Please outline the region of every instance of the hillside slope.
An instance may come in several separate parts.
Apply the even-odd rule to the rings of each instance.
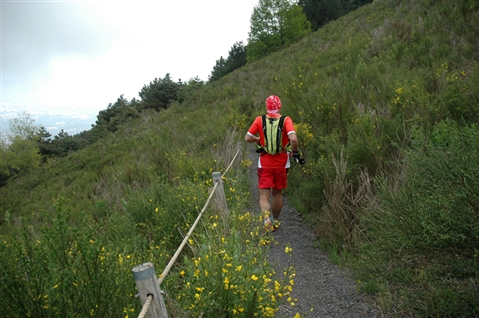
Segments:
[[[283,99],[283,113],[294,119],[302,151],[308,162],[303,168],[293,167],[290,176],[290,202],[313,226],[315,232],[333,253],[342,253],[342,262],[353,268],[362,282],[361,291],[376,296],[381,310],[407,316],[475,316],[479,311],[477,300],[479,270],[477,260],[479,248],[478,191],[477,126],[479,118],[479,3],[475,0],[450,1],[446,0],[378,0],[326,25],[288,48],[245,66],[189,95],[184,102],[159,113],[144,111],[139,119],[127,122],[117,131],[85,149],[63,159],[53,160],[34,173],[16,180],[0,190],[0,212],[3,233],[9,233],[14,225],[20,224],[20,215],[33,224],[42,224],[54,210],[52,199],[63,196],[75,220],[85,214],[100,222],[118,212],[128,212],[126,199],[147,192],[159,180],[178,187],[183,181],[207,183],[211,169],[219,169],[231,158],[231,149],[242,136],[253,118],[264,111],[264,99],[274,93]]]

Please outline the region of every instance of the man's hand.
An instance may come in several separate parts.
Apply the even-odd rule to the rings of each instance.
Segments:
[[[293,159],[298,163],[302,165],[303,164],[305,163],[305,159],[303,158],[301,158],[301,156],[298,150],[294,151],[293,150],[292,155]]]

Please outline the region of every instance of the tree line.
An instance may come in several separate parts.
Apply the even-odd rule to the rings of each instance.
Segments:
[[[163,78],[155,79],[143,87],[139,93],[140,99],[133,98],[129,102],[122,94],[114,103],[110,103],[107,108],[99,112],[95,123],[90,129],[75,135],[70,135],[62,129],[57,135],[53,136],[42,126],[36,125],[34,119],[25,111],[9,121],[9,127],[10,133],[0,139],[0,187],[5,185],[8,180],[17,176],[33,170],[49,160],[60,157],[64,157],[71,153],[79,150],[95,142],[108,133],[114,132],[129,120],[139,117],[141,112],[148,109],[156,111],[167,109],[172,102],[183,102],[191,92],[203,86],[204,82],[197,78],[191,79],[188,83],[180,81],[174,83],[169,73]]]

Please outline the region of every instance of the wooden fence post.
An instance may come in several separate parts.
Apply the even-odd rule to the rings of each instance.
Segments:
[[[239,153],[237,159],[236,157],[236,162],[235,164],[237,169],[239,170],[241,168],[242,156],[242,142],[238,142],[237,145],[237,150],[239,150]]]
[[[229,217],[229,210],[228,210],[226,198],[224,190],[221,172],[213,172],[213,180],[214,184],[218,183],[215,195],[215,202],[223,220],[224,225],[226,225]]]
[[[142,305],[144,305],[149,295],[153,296],[150,306],[146,314],[146,317],[151,318],[168,318],[165,304],[164,299],[159,286],[154,266],[151,262],[148,262],[143,264],[135,266],[132,270],[135,281],[139,294]]]

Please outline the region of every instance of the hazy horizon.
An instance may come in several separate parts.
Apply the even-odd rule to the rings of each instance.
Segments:
[[[34,126],[42,126],[53,136],[57,135],[62,129],[70,135],[75,135],[84,131],[92,129],[91,125],[95,123],[97,114],[93,115],[70,114],[52,113],[33,113],[26,111],[34,121]],[[4,111],[0,116],[0,133],[4,135],[9,133],[9,126],[10,120],[23,112]]]

